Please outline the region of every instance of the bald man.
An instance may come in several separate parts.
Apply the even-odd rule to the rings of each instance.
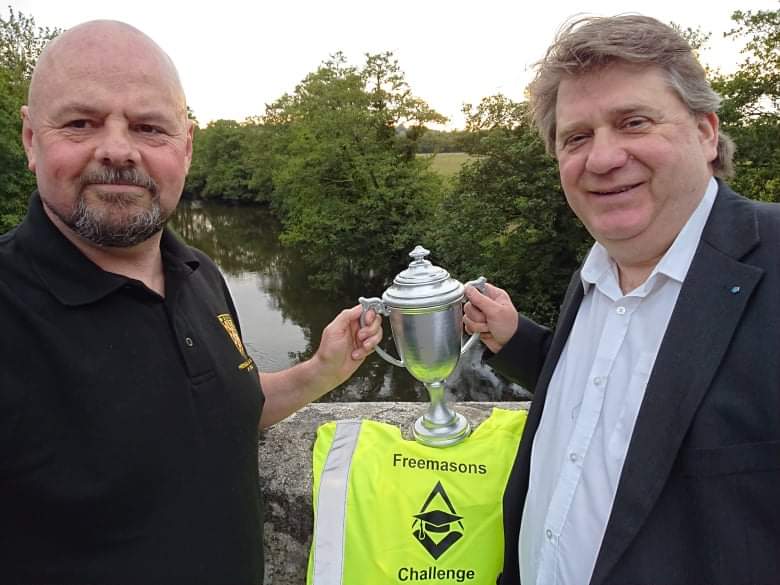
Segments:
[[[242,344],[236,311],[219,270],[204,254],[179,242],[164,226],[179,200],[192,155],[193,128],[177,72],[169,57],[145,34],[121,22],[95,21],[76,26],[52,41],[41,55],[31,82],[28,105],[22,108],[24,147],[38,186],[22,225],[0,238],[0,560],[0,582],[39,584],[246,584],[263,582],[262,511],[256,452],[258,429],[276,422],[348,379],[381,337],[380,320],[369,313],[366,327],[359,326],[360,307],[342,311],[326,329],[314,358],[282,372],[260,374]]]

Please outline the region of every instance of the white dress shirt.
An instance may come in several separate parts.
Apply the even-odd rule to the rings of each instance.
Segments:
[[[523,585],[572,585],[589,583],[610,513],[631,437],[648,380],[675,304],[717,193],[717,183],[711,179],[703,198],[673,243],[643,284],[625,295],[621,291],[616,267],[604,247],[597,243],[591,249],[581,272],[584,296],[572,329],[550,382],[543,413],[532,447],[529,487],[522,518],[519,542],[520,575]]]

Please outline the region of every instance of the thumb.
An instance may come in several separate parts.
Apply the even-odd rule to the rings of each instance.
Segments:
[[[340,316],[343,316],[344,319],[348,321],[359,319],[363,310],[362,306],[358,304],[350,308],[343,310]],[[367,315],[368,318],[368,312]]]
[[[470,286],[466,288],[466,295],[471,303],[475,307],[485,314],[487,314],[493,310],[496,304],[490,296],[491,292],[489,287],[494,288],[489,284],[485,284],[486,292],[484,293],[480,292],[476,287]]]
[[[489,283],[485,283],[485,295],[492,300],[500,304],[502,300],[508,299],[508,295],[505,290],[493,285]]]

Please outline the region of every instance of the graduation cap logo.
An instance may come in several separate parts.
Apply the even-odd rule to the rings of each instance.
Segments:
[[[441,483],[437,483],[427,498],[419,513],[414,515],[415,519],[412,526],[414,536],[435,560],[437,559],[462,537],[463,524],[461,521],[463,517],[458,515],[452,505],[448,496]],[[441,502],[433,501],[438,497]]]

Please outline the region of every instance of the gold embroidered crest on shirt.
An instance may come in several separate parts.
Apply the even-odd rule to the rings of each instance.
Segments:
[[[227,314],[220,314],[217,317],[238,351],[245,360],[237,368],[250,371],[254,369],[254,362],[247,354],[235,324],[232,319],[231,315]]]

